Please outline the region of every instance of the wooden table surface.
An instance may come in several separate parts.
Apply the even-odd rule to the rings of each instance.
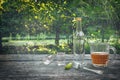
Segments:
[[[85,55],[85,61],[83,61],[87,64],[86,67],[93,69],[99,69],[105,72],[102,73],[104,74],[97,74],[93,72],[82,69],[75,69],[73,68],[69,70],[65,70],[64,67],[65,66],[58,66],[57,64],[57,60],[56,58],[48,65],[43,64],[44,58],[48,55],[30,54],[1,54],[0,57],[0,80],[120,80],[120,55],[118,55],[116,56],[116,60],[114,60],[113,64],[105,68],[96,68],[92,66],[91,61],[90,55]],[[73,56],[72,54],[70,55],[65,55],[65,63],[73,61]]]

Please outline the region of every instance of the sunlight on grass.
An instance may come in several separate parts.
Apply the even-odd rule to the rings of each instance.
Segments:
[[[44,45],[55,44],[55,41],[53,40],[12,40],[8,42],[3,42],[3,44],[2,42],[3,46],[8,46],[12,45],[17,46],[30,45],[34,46],[35,45]],[[60,44],[65,43],[67,43],[67,40],[60,40]]]

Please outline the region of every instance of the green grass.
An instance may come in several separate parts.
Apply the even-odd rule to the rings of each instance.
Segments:
[[[11,45],[15,46],[19,46],[28,45],[26,44],[31,45],[44,45],[55,44],[55,40],[51,39],[53,40],[11,40],[7,42],[3,42],[3,44],[2,42],[3,46],[11,46]],[[58,42],[60,42],[60,44],[65,43],[67,43],[67,40],[62,39]]]

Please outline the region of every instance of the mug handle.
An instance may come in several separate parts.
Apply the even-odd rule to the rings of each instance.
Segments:
[[[113,56],[110,57],[112,57],[111,59],[112,63],[114,59],[115,61],[116,56],[116,48],[112,46],[111,45],[109,49],[113,51]]]

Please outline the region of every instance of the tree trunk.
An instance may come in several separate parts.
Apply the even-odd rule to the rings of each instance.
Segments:
[[[0,34],[0,54],[2,51],[2,36]]]
[[[59,36],[60,32],[59,34],[60,31],[59,30],[60,28],[58,27],[60,26],[56,27],[56,32],[55,43],[58,47],[59,43],[59,38],[60,40]]]
[[[101,30],[102,34],[101,32],[102,36],[102,42],[104,42],[104,30],[102,26],[102,32]]]
[[[105,36],[105,32],[104,27],[105,29],[106,25],[107,22],[103,20],[101,23],[102,23],[101,31],[102,41],[103,42],[104,42]]]
[[[119,24],[120,20],[119,19],[117,23],[116,21],[116,30],[117,28],[116,32],[117,38],[117,43],[119,43],[120,35],[120,22]]]

